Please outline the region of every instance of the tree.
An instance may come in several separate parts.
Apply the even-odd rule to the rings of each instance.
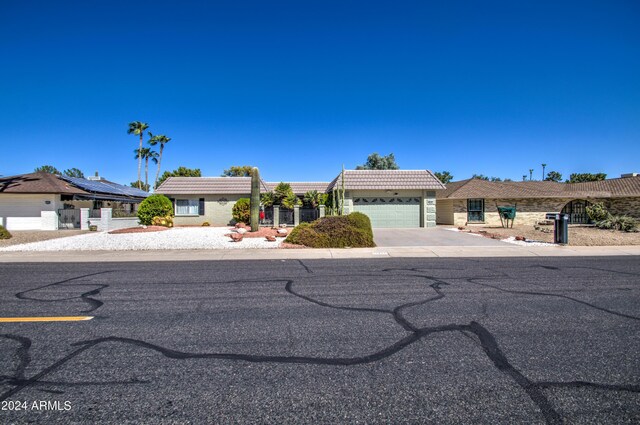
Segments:
[[[492,182],[501,182],[502,180],[501,178],[492,176],[489,180]]]
[[[543,180],[547,181],[560,182],[562,179],[562,174],[556,171],[551,171],[549,172],[548,172],[545,179]]]
[[[165,135],[152,135],[151,131],[149,134],[150,138],[149,143],[152,146],[159,144],[160,148],[159,149],[159,153],[157,161],[157,169],[156,176],[154,182],[154,189],[157,188],[159,175],[161,167],[161,163],[163,152],[164,147],[168,142],[173,140]]]
[[[316,208],[317,208],[321,201],[321,194],[319,193],[315,190],[311,190],[306,192],[303,198],[303,202],[311,208],[315,209]]]
[[[474,179],[472,178],[483,180],[489,181],[489,177],[482,174],[473,174],[471,178]]]
[[[43,172],[52,174],[61,175],[61,172],[54,167],[55,166],[47,165],[43,165],[43,166],[35,168],[33,172]]]
[[[434,174],[443,184],[447,184],[448,183],[453,179],[453,175],[451,175],[449,171],[444,171],[440,172],[434,172]]]
[[[223,171],[222,177],[250,177],[251,175],[252,166],[245,165],[243,166],[231,166],[230,168]]]
[[[154,151],[149,148],[144,148],[138,150],[134,150],[135,156],[136,159],[145,160],[145,179],[144,186],[148,188],[148,171],[149,159],[156,163],[158,162],[158,153]],[[142,184],[141,186],[140,188],[142,188]]]
[[[166,171],[163,173],[158,181],[158,186],[162,184],[167,178],[172,177],[201,177],[201,169],[192,169],[182,166],[178,167],[180,168],[170,172]]]
[[[529,180],[532,180],[532,174],[534,170],[535,169],[529,169]]]
[[[526,177],[528,176],[524,175],[522,177],[522,181],[526,181]]]
[[[145,183],[140,181],[135,181],[137,182],[132,182],[130,183],[130,187],[136,188],[140,188],[141,186],[141,190],[146,191],[144,192],[149,192],[150,188],[150,187],[147,183],[145,186]]]
[[[390,153],[389,155],[381,157],[378,153],[373,153],[367,157],[367,162],[364,164],[355,168],[358,170],[397,170],[400,168],[395,161],[394,153]]]
[[[143,150],[143,138],[145,130],[149,127],[147,123],[143,123],[139,121],[135,121],[128,124],[129,127],[127,133],[137,135],[139,136],[139,150]],[[141,155],[138,159],[138,181],[141,181],[141,171],[142,159]]]
[[[541,164],[542,166],[542,178],[544,181],[545,177],[545,169],[547,165],[548,164],[543,163]]]
[[[71,177],[84,178],[85,176],[83,172],[77,168],[73,168],[65,170],[64,169],[63,175]]]
[[[290,184],[281,182],[274,188],[274,204],[281,205],[283,200],[289,198],[293,195],[295,196]]]
[[[603,173],[598,173],[594,174],[590,173],[572,173],[567,181],[569,183],[589,182],[594,181],[600,181],[606,179],[607,174]]]

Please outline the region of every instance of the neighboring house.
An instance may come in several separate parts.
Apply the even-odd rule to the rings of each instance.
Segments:
[[[96,177],[92,180],[59,176],[49,173],[37,172],[33,173],[0,178],[0,224],[11,230],[53,230],[63,227],[80,228],[79,208],[88,208],[93,209],[110,206],[115,203],[133,208],[146,197],[148,193]]]
[[[505,182],[494,182],[478,179],[469,179],[447,184],[446,190],[437,192],[437,223],[461,226],[469,224],[501,225],[500,218],[496,206],[516,205],[517,209],[515,222],[521,224],[532,224],[545,219],[548,213],[565,213],[569,215],[571,223],[588,223],[589,219],[586,213],[586,207],[595,202],[603,202],[610,212],[640,218],[640,177],[633,174],[618,178],[594,182],[574,183],[561,183],[545,181]]]
[[[371,218],[373,227],[435,227],[436,217],[435,205],[436,191],[446,188],[429,170],[347,170],[344,174],[345,202],[345,213],[361,210]],[[170,177],[162,183],[155,192],[164,194],[173,200],[175,207],[175,224],[180,225],[199,225],[206,221],[215,226],[232,224],[232,207],[238,199],[250,197],[251,185],[251,177],[217,177],[213,178],[191,177]],[[301,196],[309,190],[314,190],[323,193],[342,188],[342,173],[331,182],[289,182],[296,195]],[[272,191],[278,183],[274,182],[261,182],[261,193]]]

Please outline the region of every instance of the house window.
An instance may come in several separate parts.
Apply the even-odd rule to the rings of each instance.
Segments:
[[[176,199],[176,209],[175,216],[186,215],[198,215],[199,205],[199,199]]]
[[[468,222],[484,222],[484,199],[468,199],[468,205],[467,209],[468,215]]]

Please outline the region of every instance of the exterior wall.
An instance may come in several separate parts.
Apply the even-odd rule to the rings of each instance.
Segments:
[[[497,211],[496,204],[500,206],[507,205],[517,205],[517,210],[515,223],[518,224],[532,225],[541,220],[545,219],[546,213],[555,213],[560,212],[565,205],[574,198],[561,199],[549,198],[527,198],[525,199],[485,199],[484,208],[484,222],[472,223],[467,223],[467,200],[453,200],[454,218],[454,225],[461,226],[478,224],[486,226],[501,226],[500,216]]]
[[[629,197],[627,198],[613,198],[605,200],[602,200],[608,208],[611,213],[615,215],[626,215],[640,220],[640,197]]]
[[[451,199],[438,199],[436,202],[436,223],[444,225],[454,225],[454,208],[453,206],[455,201]]]
[[[9,230],[38,230],[42,229],[42,211],[55,212],[59,205],[59,195],[51,194],[0,194],[0,224]],[[50,218],[48,214],[46,229],[50,228]]]
[[[231,224],[233,220],[232,213],[232,208],[236,201],[241,198],[250,198],[250,194],[230,194],[218,195],[214,194],[204,195],[200,194],[188,195],[172,195],[166,194],[166,196],[174,200],[181,199],[205,199],[205,208],[204,215],[182,216],[174,216],[174,224],[179,226],[184,225],[202,225],[206,220],[212,226],[226,226]]]

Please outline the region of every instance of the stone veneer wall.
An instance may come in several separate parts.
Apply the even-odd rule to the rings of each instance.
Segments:
[[[547,198],[527,198],[518,200],[510,199],[485,199],[485,219],[484,223],[477,223],[488,226],[501,226],[501,221],[496,206],[496,201],[498,206],[516,205],[517,209],[515,224],[533,225],[538,221],[545,219],[546,213],[561,211],[564,206],[573,199],[569,198],[565,199]],[[467,199],[462,200],[454,200],[454,224],[457,226],[464,226],[467,224]],[[476,224],[474,223],[468,223],[470,225]]]
[[[617,215],[625,215],[630,216],[637,219],[640,219],[640,197],[629,197],[625,198],[613,198],[602,200],[612,214]]]

